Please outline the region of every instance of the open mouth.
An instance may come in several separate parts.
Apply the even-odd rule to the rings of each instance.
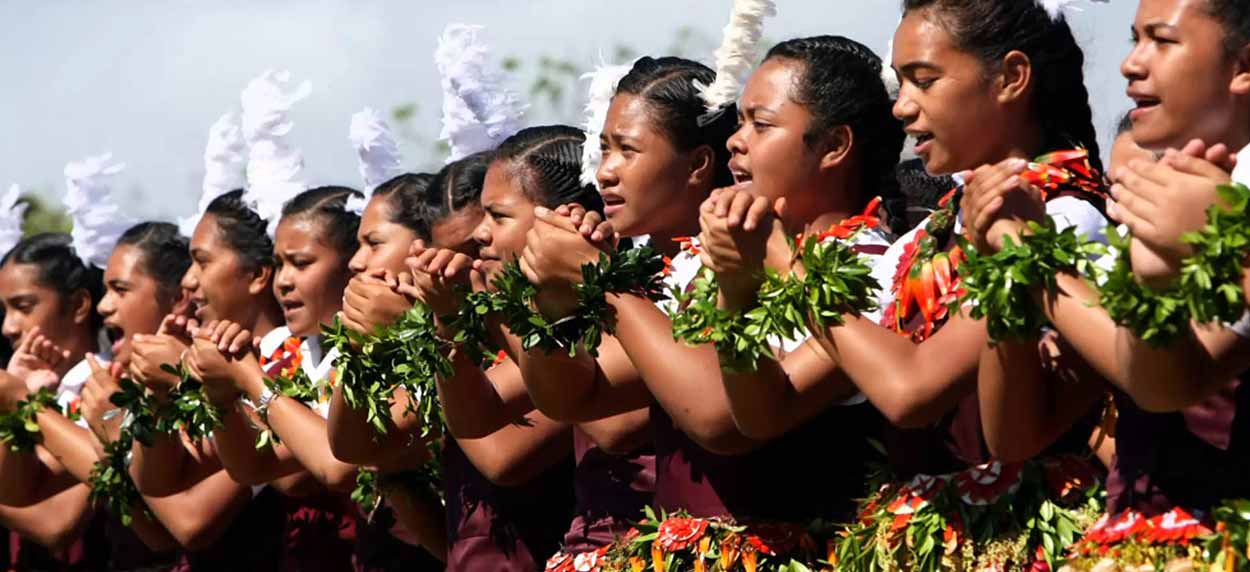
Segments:
[[[299,301],[288,300],[284,300],[279,302],[285,313],[290,313],[302,309],[305,304]]]
[[[912,134],[916,144],[915,146],[917,153],[920,153],[922,148],[927,149],[929,143],[935,139],[934,134],[927,132],[921,132]]]
[[[601,195],[604,205],[605,213],[610,215],[612,213],[620,210],[625,204],[625,199],[619,195],[614,193],[604,193]]]
[[[1146,95],[1134,94],[1130,93],[1129,96],[1134,102],[1135,106],[1130,115],[1134,118],[1161,105],[1161,100],[1156,97]]]
[[[110,344],[111,353],[115,356],[118,354],[120,349],[126,341],[127,337],[124,329],[119,326],[109,324],[105,324],[104,329],[104,333]]]

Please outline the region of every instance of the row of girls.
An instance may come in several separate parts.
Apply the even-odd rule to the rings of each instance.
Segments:
[[[1136,565],[1151,560],[1151,550],[1080,551],[1081,541],[1129,542],[1150,526],[1187,542],[1206,530],[1220,501],[1250,496],[1245,419],[1249,391],[1236,380],[1247,367],[1246,324],[1195,327],[1170,345],[1157,348],[1118,326],[1098,304],[1097,287],[1068,272],[1031,297],[1051,325],[1029,339],[989,342],[986,322],[945,308],[958,293],[959,234],[981,253],[993,252],[1031,219],[1105,238],[1112,218],[1133,230],[1132,265],[1144,283],[1165,283],[1185,253],[1179,235],[1201,224],[1214,187],[1232,178],[1234,152],[1250,144],[1250,9],[1231,0],[1141,0],[1132,28],[1134,45],[1121,68],[1136,106],[1118,135],[1105,180],[1083,73],[1084,55],[1058,7],[1029,0],[906,0],[889,62],[853,40],[823,35],[780,42],[738,86],[733,61],[711,68],[678,57],[643,58],[624,68],[586,132],[569,126],[528,127],[469,106],[475,137],[451,126],[454,161],[437,173],[389,175],[374,188],[320,187],[274,199],[259,196],[273,170],[248,168],[247,188],[211,196],[187,240],[169,223],[143,223],[122,234],[105,260],[88,254],[77,234],[26,237],[5,255],[0,271],[5,335],[14,345],[0,406],[11,411],[44,385],[82,412],[83,428],[49,406],[36,411],[38,446],[0,452],[0,519],[16,533],[10,560],[19,569],[471,570],[1044,569],[1065,555],[1074,569],[1094,568],[1108,552]],[[849,241],[881,286],[878,313],[848,314],[808,339],[782,340],[748,372],[714,347],[674,340],[671,314],[684,308],[634,293],[608,293],[615,329],[592,354],[529,349],[494,315],[485,324],[502,355],[485,368],[454,340],[465,291],[485,288],[514,260],[535,288],[534,311],[555,322],[578,310],[583,265],[643,240],[666,259],[665,283],[685,292],[714,275],[718,309],[733,314],[756,306],[763,268],[786,274],[801,264],[788,245],[799,234]],[[453,368],[436,386],[444,427],[424,427],[397,399],[381,438],[367,412],[353,409],[332,371],[339,359],[319,335],[334,320],[363,334],[394,322],[416,302],[430,307]],[[85,482],[125,418],[109,400],[123,377],[138,381],[159,401],[181,381],[164,364],[181,364],[221,412],[221,425],[205,440],[174,432],[132,446],[127,472],[140,495],[124,528],[115,510],[92,505]],[[959,184],[918,224],[909,219],[896,168],[906,134],[932,175],[953,175]],[[386,486],[393,527],[347,502],[361,466],[382,476],[407,474],[436,460],[442,471],[438,486]],[[757,32],[728,34],[726,43],[756,36],[769,3],[738,0],[730,23]],[[243,121],[253,161],[284,158],[285,146],[253,140],[259,123],[285,135],[279,121]],[[274,393],[264,381],[301,372],[314,388],[305,401]],[[112,342],[111,361],[96,353],[101,331]],[[516,103],[500,92],[463,100]]]

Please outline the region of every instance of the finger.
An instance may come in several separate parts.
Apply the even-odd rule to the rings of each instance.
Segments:
[[[345,294],[344,301],[344,310],[348,310],[349,308],[357,313],[362,312],[369,306],[369,299],[359,293],[353,292],[349,292]]]
[[[427,272],[432,275],[440,275],[454,256],[454,252],[450,250],[441,250],[437,252],[437,254],[427,265]]]
[[[560,216],[570,216],[571,213],[569,204],[564,204],[557,207],[554,211]]]
[[[532,250],[528,246],[523,249],[520,261],[520,267],[527,280],[532,283],[537,284],[541,282],[541,278],[535,270],[536,261]]]
[[[713,213],[719,218],[727,216],[730,206],[735,198],[739,193],[731,189],[725,189],[718,195],[714,205]]]
[[[588,213],[587,209],[582,205],[575,203],[571,203],[567,205],[569,213],[568,217],[573,224],[580,225]]]
[[[441,252],[437,249],[426,249],[419,255],[416,258],[415,264],[410,264],[410,267],[413,271],[426,272],[430,262]]]
[[[410,243],[408,252],[409,256],[417,256],[426,249],[425,241],[421,239],[416,239]]]
[[[756,197],[749,206],[743,222],[743,230],[752,231],[760,227],[764,220],[772,214],[770,201],[764,197]]]
[[[449,278],[459,275],[471,269],[474,263],[473,259],[461,253],[455,253],[451,261],[448,265],[444,275]]]
[[[740,228],[743,222],[747,211],[755,201],[756,197],[750,193],[743,192],[737,194],[730,205],[728,214],[726,217],[729,228]]]
[[[592,232],[590,237],[592,241],[599,242],[606,242],[614,239],[616,234],[614,228],[611,223],[605,221],[598,223]]]
[[[232,323],[229,327],[225,329],[220,338],[218,345],[218,349],[223,352],[228,351],[232,351],[231,346],[234,339],[239,333],[243,331],[242,327],[236,323]]]
[[[488,289],[485,273],[478,268],[481,265],[475,260],[474,269],[469,272],[469,277],[471,286],[474,292],[481,292]]]
[[[568,217],[562,217],[557,215],[549,209],[540,206],[534,208],[534,213],[537,220],[541,222],[569,232],[579,232],[578,225]]]
[[[174,314],[167,314],[162,320],[157,330],[157,334],[172,334],[171,329],[175,327],[178,316]]]
[[[229,347],[229,351],[234,355],[238,356],[242,352],[250,347],[252,338],[251,331],[240,329],[235,335]]]
[[[104,369],[99,362],[96,355],[92,353],[87,353],[85,358],[93,375],[105,373]]]
[[[1003,198],[1000,196],[993,199],[977,214],[977,218],[972,226],[975,231],[981,234],[985,234],[996,219],[999,211],[1003,203]]]
[[[1136,158],[1131,160],[1127,164],[1127,171],[1135,175],[1139,179],[1151,182],[1160,187],[1166,187],[1169,181],[1169,176],[1176,172],[1171,166],[1155,161]]]
[[[1205,142],[1200,139],[1192,139],[1180,150],[1180,154],[1193,157],[1201,157],[1205,155],[1207,148]]]
[[[1188,155],[1175,154],[1170,158],[1169,165],[1178,172],[1210,179],[1223,180],[1229,178],[1229,173],[1220,167],[1205,158],[1199,158]],[[1219,159],[1218,155],[1214,158]]]

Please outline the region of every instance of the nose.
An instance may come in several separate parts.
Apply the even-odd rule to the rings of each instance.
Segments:
[[[279,269],[274,280],[274,284],[279,292],[285,292],[293,289],[293,279],[292,275],[294,271],[293,265],[287,264],[280,264]]]
[[[910,95],[908,86],[902,86],[899,91],[899,95],[892,108],[892,113],[895,118],[900,120],[906,125],[912,123],[919,114],[919,107],[915,101]]]
[[[489,216],[483,218],[473,232],[473,240],[480,246],[488,246],[492,241],[492,235],[491,230],[489,227]]]
[[[193,292],[198,289],[198,265],[193,263],[188,269],[182,278],[180,285],[181,288],[189,292]]]
[[[727,150],[733,155],[746,155],[748,147],[746,142],[745,131],[750,123],[744,121],[737,131],[734,132],[726,142]]]
[[[23,331],[24,322],[18,314],[18,312],[11,310],[5,313],[2,328],[0,328],[0,332],[11,341],[13,345],[17,345]]]
[[[605,151],[603,155],[602,160],[596,174],[596,178],[601,188],[610,188],[619,184],[619,179],[616,169],[619,159],[617,154]]]
[[[360,274],[364,272],[368,269],[368,263],[370,252],[369,248],[366,244],[362,243],[347,264],[349,269],[354,274]]]
[[[105,294],[97,305],[97,311],[101,316],[103,318],[107,319],[116,312],[116,303],[115,296],[111,291],[105,293]]]
[[[1130,82],[1143,79],[1147,76],[1147,65],[1146,48],[1143,42],[1139,41],[1133,48],[1123,61],[1121,65],[1121,74]]]

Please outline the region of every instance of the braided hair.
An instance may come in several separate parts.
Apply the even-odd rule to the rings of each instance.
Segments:
[[[705,114],[705,103],[696,84],[708,85],[714,81],[716,73],[703,64],[677,57],[643,57],[636,62],[628,73],[618,83],[617,94],[631,94],[643,100],[654,124],[678,150],[689,151],[706,144],[713,150],[715,171],[712,182],[713,188],[728,187],[734,181],[728,167],[730,156],[726,141],[737,130],[736,112],[730,109],[716,116],[711,122],[701,125],[699,118]]]
[[[430,194],[435,175],[426,173],[404,173],[387,181],[375,189],[373,195],[384,199],[390,207],[390,222],[398,224],[424,237],[428,234],[429,221],[425,205]]]
[[[1245,48],[1250,42],[1250,5],[1244,0],[1209,0],[1208,13],[1220,21],[1223,25],[1225,33],[1225,47],[1227,55],[1235,55]]]
[[[906,199],[901,191],[896,175],[896,169],[905,137],[901,123],[892,113],[893,102],[881,76],[883,63],[879,57],[863,44],[840,36],[823,35],[789,40],[776,45],[767,54],[765,60],[780,59],[796,62],[802,66],[801,77],[797,80],[789,97],[809,110],[812,119],[803,139],[809,147],[816,146],[831,130],[844,124],[852,131],[865,183],[881,198],[890,219],[891,229],[905,229]]]
[[[1011,51],[1019,51],[1028,56],[1032,65],[1034,87],[1033,102],[1045,139],[1045,149],[1050,150],[1079,145],[1088,150],[1091,163],[1100,172],[1103,168],[1083,73],[1084,55],[1065,19],[1054,19],[1034,0],[903,0],[904,13],[926,10],[929,20],[945,28],[958,48],[975,56],[988,65],[998,62]]]
[[[243,269],[249,272],[265,266],[271,267],[275,264],[273,242],[267,234],[267,221],[263,219],[242,200],[243,189],[236,189],[218,197],[211,202],[205,211],[205,215],[212,215],[219,234],[224,242],[238,255]]]
[[[505,140],[495,153],[494,161],[506,163],[511,170],[510,175],[518,177],[525,196],[537,205],[553,208],[566,203],[577,203],[589,210],[603,213],[603,202],[595,185],[584,185],[580,182],[582,146],[585,141],[585,133],[578,128],[561,125],[552,125],[526,128]]]
[[[180,289],[181,279],[191,265],[187,239],[180,234],[177,225],[165,222],[143,222],[131,227],[122,234],[117,243],[118,247],[126,245],[135,247],[141,254],[141,267],[146,274],[155,280],[162,295],[176,298]]]
[[[361,192],[347,187],[335,186],[323,186],[306,190],[285,203],[282,210],[282,220],[304,220],[315,221],[321,225],[322,233],[330,246],[345,259],[351,258],[358,246],[356,237],[360,222],[360,216],[347,209],[346,204],[350,197],[364,197]]]
[[[435,177],[426,196],[425,207],[430,225],[466,208],[479,206],[487,170],[495,157],[495,151],[482,151],[463,158],[445,166]]]
[[[102,270],[82,260],[74,250],[71,236],[66,233],[42,233],[24,238],[0,259],[0,268],[9,264],[27,264],[35,266],[39,283],[54,290],[65,299],[79,291],[85,291],[90,295],[92,312],[91,328],[96,332],[103,324],[102,317],[94,310],[105,293]]]

